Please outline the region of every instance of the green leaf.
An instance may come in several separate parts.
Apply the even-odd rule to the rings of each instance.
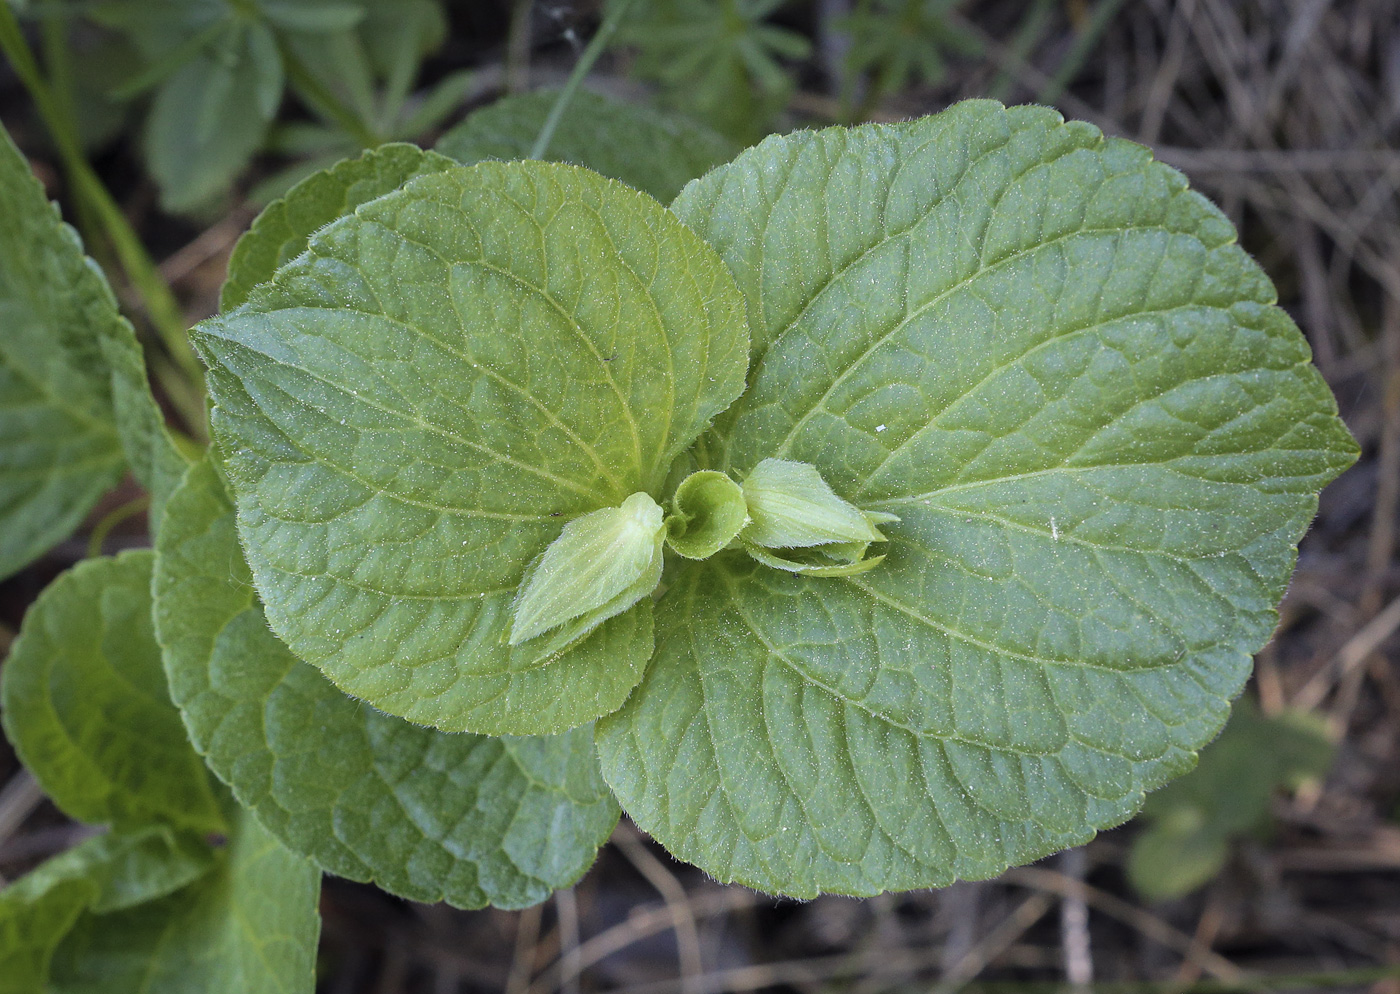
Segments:
[[[175,213],[197,210],[226,191],[263,142],[277,104],[272,91],[281,89],[273,65],[266,56],[265,29],[255,24],[255,30],[230,29],[225,35],[227,42],[216,51],[204,50],[174,70],[157,90],[147,123],[143,149],[149,170],[160,188],[161,206]]]
[[[1183,896],[1205,885],[1218,876],[1227,864],[1230,853],[1230,836],[1213,828],[1204,811],[1194,808],[1180,808],[1159,819],[1134,839],[1125,868],[1130,882],[1139,895],[1150,901],[1159,901]]]
[[[866,572],[876,567],[886,558],[883,554],[866,558],[867,543],[850,543],[843,546],[830,546],[787,552],[783,555],[777,555],[760,546],[744,543],[744,548],[755,561],[772,568],[812,577],[847,577]]]
[[[945,50],[962,55],[979,55],[982,49],[978,36],[956,24],[950,16],[960,0],[864,0],[852,14],[834,22],[832,28],[850,36],[850,45],[845,55],[846,71],[852,75],[872,70],[871,94],[865,97],[867,107],[888,95],[899,92],[913,83],[936,86],[946,75]]]
[[[206,994],[312,994],[315,987],[315,962],[319,925],[317,910],[320,874],[311,864],[282,847],[244,812],[218,869],[189,887],[165,899],[110,914],[86,914],[55,953],[51,990],[56,994],[182,994],[193,990]]]
[[[400,108],[400,114],[394,126],[396,135],[407,140],[415,140],[425,132],[438,130],[448,117],[452,116],[467,97],[474,81],[474,73],[464,70],[443,77],[416,97],[411,105]]]
[[[280,199],[267,206],[236,244],[229,262],[228,276],[221,292],[221,310],[228,311],[246,302],[254,287],[271,279],[277,269],[304,251],[312,234],[371,200],[397,189],[414,176],[451,168],[453,160],[406,144],[389,144],[305,178]]]
[[[84,877],[42,878],[42,867],[0,893],[0,994],[32,994],[45,988],[54,951],[96,894],[96,884]]]
[[[890,514],[869,515],[835,494],[813,465],[788,460],[769,458],[759,462],[744,480],[742,487],[751,520],[742,533],[745,541],[767,548],[801,548],[834,544],[866,544],[886,539],[875,525],[899,520]]]
[[[437,732],[383,714],[342,695],[314,667],[299,661],[268,631],[238,546],[233,509],[210,462],[196,465],[172,500],[160,533],[155,581],[157,619],[172,690],[197,747],[215,772],[281,841],[337,875],[374,883],[404,898],[467,907],[525,907],[574,882],[591,863],[617,821],[618,809],[597,769],[590,728],[542,738],[493,738]]]
[[[123,320],[110,324],[100,342],[101,350],[110,370],[113,408],[112,415],[127,460],[133,474],[151,494],[150,522],[153,530],[163,511],[165,502],[182,477],[189,464],[174,443],[161,410],[151,391],[142,350],[129,323]]]
[[[546,151],[546,159],[579,164],[641,190],[668,204],[686,183],[735,155],[737,146],[705,127],[680,116],[622,103],[582,90],[574,96]],[[466,164],[489,159],[526,159],[558,95],[555,91],[544,91],[526,95],[507,97],[473,113],[439,140],[435,150]]]
[[[104,334],[123,325],[112,294],[97,268],[84,256],[76,233],[63,222],[7,133],[0,129],[0,328],[0,407],[5,411],[0,433],[0,578],[12,575],[74,531],[100,496],[120,480],[124,464],[119,436],[112,422],[111,380],[101,344]]]
[[[371,131],[375,130],[376,102],[374,68],[362,38],[369,25],[361,23],[360,28],[319,34],[289,33],[283,37],[290,51],[310,77],[341,103],[358,124]],[[360,145],[346,133],[344,115],[338,115],[323,98],[301,88],[301,99],[334,131],[339,133],[350,150]]]
[[[1266,833],[1271,825],[1271,798],[1277,789],[1324,776],[1331,765],[1335,750],[1320,719],[1310,713],[1288,711],[1264,718],[1248,698],[1241,698],[1224,732],[1202,754],[1198,766],[1187,775],[1149,796],[1141,817],[1147,826],[1134,840],[1126,866],[1129,880],[1140,894],[1155,901],[1188,894],[1212,879],[1226,862],[1231,842],[1241,836]]]
[[[269,122],[275,117],[281,101],[286,81],[280,52],[274,32],[265,24],[255,22],[247,25],[247,47],[255,90],[258,114]]]
[[[398,82],[408,69],[412,70],[411,76],[416,77],[422,58],[441,47],[449,38],[450,28],[442,0],[377,0],[367,11],[366,20],[360,25],[359,36],[378,76],[391,82],[390,91],[406,90],[412,83],[412,78]]]
[[[224,817],[200,759],[191,748],[179,716],[169,697],[151,620],[151,553],[137,550],[114,558],[88,559],[53,581],[29,610],[0,676],[3,727],[16,752],[54,802],[71,816],[84,822],[110,824],[119,829],[140,829],[155,821],[199,833],[225,831]]]
[[[390,713],[447,730],[497,734],[551,733],[578,726],[618,707],[640,678],[652,650],[650,599],[608,620],[581,642],[557,653],[547,638],[506,646],[511,605],[527,568],[572,519],[645,491],[655,498],[677,456],[741,391],[747,344],[740,297],[720,259],[653,199],[577,167],[530,162],[480,165],[420,176],[317,233],[302,254],[235,311],[202,324],[193,335],[210,368],[213,431],[227,459],[241,537],[271,627],[299,657],[317,665],[343,690]]]
[[[777,59],[802,59],[810,53],[811,44],[802,34],[767,23],[767,18],[779,4],[768,0],[652,0],[632,8],[620,31],[620,40],[640,49],[632,70],[639,76],[660,82],[670,104],[689,110],[729,136],[745,141],[758,139],[792,92],[795,83]]]
[[[66,880],[82,879],[92,884],[92,896],[85,906],[99,913],[121,910],[172,894],[205,874],[213,865],[213,850],[205,841],[162,825],[152,825],[133,832],[112,832],[95,836],[52,858],[0,892],[0,905],[8,913]]]
[[[189,38],[200,35],[232,20],[234,12],[225,0],[98,0],[85,6],[84,13],[98,23],[127,35],[152,60],[182,46]]]
[[[0,993],[31,994],[45,985],[54,951],[84,911],[110,912],[167,896],[206,873],[212,864],[210,847],[163,827],[152,827],[133,834],[112,833],[95,837],[53,858],[0,891]]]
[[[114,294],[96,264],[84,255],[78,234],[63,221],[7,135],[0,128],[0,322],[6,330],[0,342],[0,403],[6,411],[0,438],[0,577],[9,575],[74,530],[100,494],[120,480],[123,450],[135,476],[152,493],[152,521],[187,467],[166,430],[164,418],[150,390],[143,354],[130,324],[120,315]]]
[[[747,295],[755,356],[745,395],[718,420],[704,447],[714,469],[742,475],[767,457],[811,462],[838,493],[865,509],[895,514],[882,564],[855,577],[814,579],[766,569],[731,553],[676,565],[656,612],[658,655],[624,709],[597,724],[604,774],[633,820],[676,854],[721,880],[806,897],[823,890],[862,894],[988,877],[1086,838],[1131,816],[1147,790],[1188,769],[1221,724],[1267,637],[1319,490],[1357,455],[1302,338],[1221,214],[1146,150],[1040,109],[977,101],[910,124],[829,130],[770,139],[685,189],[673,210],[720,251]]]

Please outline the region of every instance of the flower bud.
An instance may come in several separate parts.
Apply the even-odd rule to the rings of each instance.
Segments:
[[[744,493],[740,486],[722,472],[702,469],[687,476],[677,489],[672,501],[673,513],[667,520],[668,543],[679,555],[692,559],[705,559],[724,548],[736,538],[749,521]]]
[[[630,495],[619,507],[601,509],[572,520],[527,571],[512,607],[513,620],[508,643],[514,646],[570,622],[570,641],[581,638],[604,621],[624,611],[655,590],[660,581],[663,563],[662,544],[666,534],[662,510],[648,494],[640,492]]]
[[[887,541],[877,525],[900,520],[895,515],[863,511],[837,495],[811,464],[770,458],[759,463],[741,485],[751,521],[739,535],[752,557],[771,567],[817,576],[839,576],[862,572],[878,564],[884,557],[865,558],[870,543]],[[766,549],[804,550],[778,557]]]

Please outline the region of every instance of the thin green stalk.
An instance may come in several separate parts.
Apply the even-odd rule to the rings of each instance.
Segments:
[[[544,157],[558,125],[583,79],[606,47],[631,5],[633,0],[617,0],[610,8],[598,30],[583,52],[553,106],[529,154],[529,159],[540,159]]]
[[[104,231],[127,278],[140,296],[149,319],[163,342],[172,362],[192,385],[202,390],[203,371],[190,346],[183,315],[175,297],[121,210],[83,155],[70,115],[47,84],[8,3],[0,2],[0,47],[31,96],[54,141],[76,198],[80,198]],[[203,417],[192,422],[191,427],[199,426]]]
[[[373,134],[363,120],[321,83],[288,45],[282,44],[281,51],[288,80],[302,98],[317,111],[330,119],[364,149],[372,149],[382,144],[382,140]]]
[[[146,510],[150,504],[150,495],[143,495],[119,506],[99,520],[90,534],[87,551],[87,558],[95,558],[103,555],[103,547],[108,536],[115,527],[124,521]]]
[[[66,121],[76,121],[71,53],[67,37],[67,16],[51,8],[41,21],[44,64],[48,71],[50,85],[60,112]],[[85,198],[75,197],[73,201],[74,220],[91,252],[105,268],[115,269],[119,267],[102,235],[102,225]]]
[[[1059,98],[1080,70],[1101,39],[1109,24],[1123,6],[1126,0],[1099,0],[1083,30],[1079,33],[1072,47],[1050,80],[1036,97],[1038,103],[1052,104]]]
[[[65,121],[72,122],[76,120],[72,58],[67,36],[67,15],[51,7],[44,13],[40,25],[43,50],[44,66],[47,71],[49,88],[53,95],[56,107]]]

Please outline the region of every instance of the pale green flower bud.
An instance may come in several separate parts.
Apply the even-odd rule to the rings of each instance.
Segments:
[[[863,511],[837,495],[811,464],[771,458],[760,462],[744,481],[742,487],[751,520],[739,536],[753,558],[771,567],[817,576],[843,576],[864,571],[878,564],[884,557],[865,558],[870,543],[887,541],[877,525],[900,520],[894,515]],[[772,549],[805,550],[799,555],[778,556],[766,551]]]
[[[737,537],[749,520],[744,493],[738,484],[721,472],[703,469],[687,476],[677,489],[672,501],[673,513],[667,520],[668,543],[678,554],[691,559],[705,559],[724,548]]]
[[[527,571],[513,605],[513,621],[508,644],[516,645],[570,622],[570,641],[581,638],[604,621],[628,609],[659,586],[663,563],[662,544],[666,535],[662,510],[648,494],[639,492],[628,497],[620,507],[601,509],[572,520]]]

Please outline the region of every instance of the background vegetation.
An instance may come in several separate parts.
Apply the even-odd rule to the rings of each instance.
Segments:
[[[597,865],[578,886],[527,912],[467,911],[401,902],[372,888],[329,879],[323,896],[323,991],[576,991],[951,990],[970,984],[1014,989],[1279,989],[1400,991],[1400,568],[1395,557],[1400,461],[1400,6],[1383,0],[638,0],[587,82],[601,93],[689,113],[741,145],[777,129],[924,115],[968,95],[1050,103],[1113,134],[1147,143],[1226,209],[1304,330],[1365,456],[1325,493],[1273,642],[1261,655],[1245,702],[1195,774],[1154,795],[1142,817],[1080,849],[988,882],[864,901],[828,898],[798,905],[715,885],[651,845],[624,821]],[[606,10],[602,3],[379,0],[352,33],[343,29],[352,3],[33,1],[14,5],[55,84],[47,107],[29,98],[19,62],[0,69],[0,116],[111,274],[126,274],[127,304],[149,339],[163,401],[192,434],[201,431],[176,343],[185,326],[214,312],[229,250],[262,204],[302,176],[366,146],[401,138],[429,145],[453,122],[504,93],[561,84]],[[85,533],[0,586],[0,650],[43,585],[94,548],[110,551],[146,544],[131,482],[96,509]],[[9,751],[0,751],[0,877],[11,879],[83,836],[47,804]],[[96,194],[84,157],[116,198]]]

